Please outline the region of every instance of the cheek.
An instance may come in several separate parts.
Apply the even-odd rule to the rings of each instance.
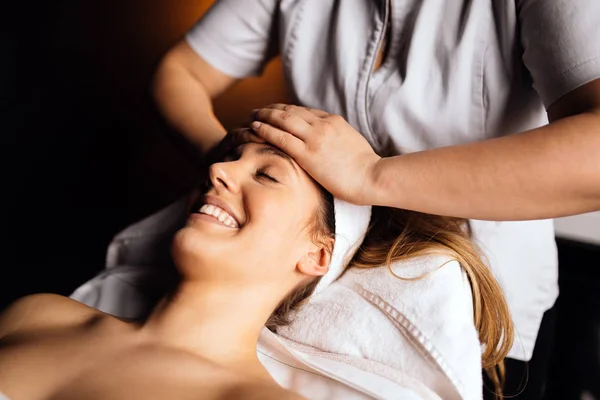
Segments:
[[[302,219],[300,213],[295,208],[290,205],[290,207],[270,208],[262,210],[253,214],[251,223],[246,226],[242,233],[244,246],[246,253],[265,260],[272,260],[276,263],[295,263],[299,253],[304,247],[302,245],[306,234],[305,229],[306,221]]]
[[[260,232],[259,236],[265,237],[269,237],[272,242],[286,243],[292,240],[301,234],[307,224],[305,219],[302,216],[303,212],[299,208],[296,200],[292,199],[286,199],[285,201],[277,202],[271,202],[269,207],[256,208],[252,216],[252,230]]]

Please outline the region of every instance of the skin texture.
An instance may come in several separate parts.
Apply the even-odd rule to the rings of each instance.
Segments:
[[[257,358],[256,345],[260,331],[270,314],[290,291],[327,271],[331,255],[322,244],[316,244],[306,225],[314,219],[320,199],[318,186],[297,164],[268,145],[252,144],[241,145],[224,160],[211,166],[208,195],[230,210],[240,223],[239,229],[223,226],[214,218],[193,214],[173,240],[172,253],[182,279],[176,290],[161,301],[145,322],[133,323],[120,320],[65,297],[51,294],[32,295],[18,300],[0,315],[0,389],[13,399],[150,399],[296,399],[300,397],[281,388],[272,380]],[[205,202],[201,198],[192,211]]]

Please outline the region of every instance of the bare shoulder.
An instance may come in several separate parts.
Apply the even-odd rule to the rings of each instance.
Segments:
[[[221,397],[221,400],[291,400],[306,400],[306,398],[294,393],[279,386],[274,382],[272,383],[243,383],[231,388],[225,395]]]
[[[14,332],[42,328],[58,327],[81,322],[85,319],[97,315],[104,314],[77,301],[61,295],[46,293],[25,296],[16,300],[3,310],[0,316],[0,338]]]

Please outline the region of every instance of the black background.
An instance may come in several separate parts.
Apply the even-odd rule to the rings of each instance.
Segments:
[[[102,267],[107,245],[113,235],[130,223],[168,203],[191,187],[197,174],[192,163],[178,153],[179,145],[154,108],[149,95],[149,84],[152,72],[161,55],[180,36],[176,29],[163,29],[167,33],[161,43],[143,44],[143,33],[152,31],[150,24],[160,16],[149,11],[153,2],[60,2],[27,2],[11,5],[8,12],[3,12],[0,42],[0,129],[2,141],[2,225],[3,229],[2,252],[3,272],[0,305],[22,294],[44,291],[66,294]]]

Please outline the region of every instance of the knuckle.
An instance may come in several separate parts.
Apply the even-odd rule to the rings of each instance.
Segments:
[[[282,134],[278,136],[276,145],[280,148],[284,149],[288,141],[287,135]]]
[[[325,128],[330,126],[331,125],[330,121],[329,121],[325,119],[317,119],[314,123],[314,125],[320,129],[325,129]]]
[[[284,107],[283,105],[283,110],[286,111],[294,111],[298,109],[298,107],[294,105],[285,105]]]
[[[315,149],[318,149],[322,148],[324,141],[324,139],[322,135],[318,135],[315,137],[314,144]]]
[[[339,123],[345,119],[339,115],[335,114],[331,114],[326,117],[325,116],[325,120],[333,124]]]
[[[285,121],[286,121],[292,118],[293,116],[293,114],[289,112],[284,112],[282,113],[281,114],[281,119]]]
[[[321,124],[321,129],[322,131],[327,133],[334,129],[333,124],[334,123],[330,120],[325,119],[321,121],[320,126]]]

